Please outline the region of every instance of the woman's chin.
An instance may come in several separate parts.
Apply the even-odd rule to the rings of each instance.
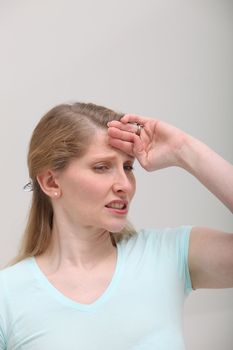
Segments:
[[[118,233],[122,231],[126,225],[126,221],[124,222],[113,224],[107,225],[106,230],[113,233]]]

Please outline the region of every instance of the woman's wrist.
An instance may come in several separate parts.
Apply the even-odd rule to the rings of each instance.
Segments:
[[[218,154],[206,145],[205,144],[189,135],[187,135],[183,141],[182,147],[180,147],[179,156],[179,166],[181,167],[197,178],[207,189],[220,199],[220,201],[224,204],[233,212],[233,166]]]
[[[184,169],[195,176],[198,171],[198,169],[203,161],[205,157],[207,157],[210,151],[210,150],[207,146],[197,139],[188,134],[183,134],[182,137],[181,144],[177,152],[177,156],[178,166]]]

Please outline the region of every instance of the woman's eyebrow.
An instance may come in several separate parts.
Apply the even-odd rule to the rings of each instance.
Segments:
[[[93,160],[96,161],[102,161],[100,160],[104,161],[102,160],[106,161],[109,161],[117,159],[119,157],[116,155],[100,155],[102,154],[93,156]],[[134,161],[135,158],[128,155],[127,155],[125,159],[125,161]]]

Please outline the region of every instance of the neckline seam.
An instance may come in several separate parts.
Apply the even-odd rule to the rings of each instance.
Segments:
[[[120,274],[122,270],[123,260],[121,246],[117,243],[117,259],[115,269],[111,280],[109,284],[102,294],[92,303],[88,304],[84,304],[74,300],[65,295],[50,282],[38,265],[34,256],[30,257],[31,263],[34,270],[35,275],[36,279],[40,282],[46,291],[51,295],[57,300],[70,307],[72,307],[81,311],[93,311],[105,303],[112,295],[120,279]]]

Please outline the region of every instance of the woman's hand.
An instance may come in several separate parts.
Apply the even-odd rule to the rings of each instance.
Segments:
[[[113,146],[137,158],[143,168],[150,171],[174,165],[182,167],[194,176],[229,208],[233,212],[233,166],[202,142],[174,127],[161,121],[156,120],[133,115],[125,115],[120,122],[114,120],[108,124],[109,143]],[[189,267],[193,288],[226,288],[233,287],[233,234],[225,233],[204,228],[194,228],[191,232],[189,254]],[[137,129],[136,123],[142,125],[140,136],[136,135]]]
[[[148,171],[151,171],[171,166],[182,166],[182,161],[180,155],[181,148],[187,136],[185,133],[171,125],[155,119],[142,117],[137,115],[128,114],[123,116],[120,121],[113,121],[108,124],[109,143],[113,146],[130,155],[137,158],[142,167]],[[140,136],[136,135],[137,127],[136,123],[142,125]]]
[[[233,212],[233,166],[219,155],[202,142],[185,133],[173,126],[158,120],[129,114],[121,118],[121,121],[113,121],[108,124],[109,143],[113,146],[132,156],[137,158],[142,167],[147,170],[151,171],[171,166],[177,166],[181,167],[193,175],[218,198]],[[135,123],[142,125],[140,136],[136,135],[137,127]]]

